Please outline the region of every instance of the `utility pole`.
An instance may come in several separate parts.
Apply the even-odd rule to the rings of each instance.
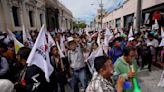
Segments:
[[[100,5],[101,13],[101,28],[102,30],[102,26],[103,22],[102,24],[103,14],[103,5],[102,0],[101,1]]]
[[[136,17],[136,30],[134,31],[140,32],[141,21],[142,9],[142,0],[137,0],[137,4]]]

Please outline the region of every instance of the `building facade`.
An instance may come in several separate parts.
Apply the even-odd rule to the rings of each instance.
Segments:
[[[96,22],[95,27],[99,29],[100,27],[101,29],[101,25],[102,21],[101,20],[106,14],[105,10],[97,9],[97,14],[95,20],[95,24]],[[102,17],[101,15],[102,12]]]
[[[103,24],[108,26],[109,28],[109,26],[113,28],[125,28],[129,29],[131,25],[132,26],[135,28],[136,24],[135,26],[136,16],[137,4],[137,0],[126,0],[122,6],[117,9],[116,9],[108,14],[109,15],[104,18],[103,19]],[[142,21],[141,19],[142,25],[146,25],[144,24],[151,26],[154,22],[155,19],[152,18],[157,15],[154,14],[157,12],[159,13],[159,15],[158,22],[160,23],[164,22],[164,0],[142,0]],[[147,19],[148,21],[146,24]]]
[[[71,29],[72,27],[72,18],[73,20],[72,12],[69,10],[62,4],[56,0],[0,0],[0,32],[4,32],[8,29],[10,29],[12,31],[22,31],[22,26],[25,25],[25,28],[31,31],[39,31],[42,25],[46,23],[47,27],[55,29],[56,28],[58,29],[63,27],[66,29]]]
[[[39,30],[42,25],[46,23],[45,18],[45,0],[0,0],[0,32],[3,32],[7,30],[7,28],[13,31],[20,31],[22,30],[22,26],[25,25],[25,29],[26,28],[30,30]]]
[[[46,18],[48,19],[46,19],[48,27],[50,28],[57,29],[61,29],[65,30],[68,29],[72,29],[73,17],[72,12],[68,9],[61,3],[57,0],[48,0],[46,3],[46,16],[47,14]]]
[[[71,11],[62,4],[63,3],[58,2],[59,16],[59,27],[63,29],[72,29],[73,27],[73,16]]]

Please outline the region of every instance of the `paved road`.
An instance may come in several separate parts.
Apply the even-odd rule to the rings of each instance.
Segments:
[[[158,82],[159,82],[162,71],[162,70],[158,68],[153,66],[152,68],[152,72],[150,72],[146,69],[142,69],[144,70],[139,71],[139,84],[142,90],[142,92],[164,92],[164,88],[157,87]],[[73,91],[67,84],[66,88],[66,92],[73,92]]]
[[[153,66],[152,71],[153,72],[148,72],[148,70],[146,69],[140,71],[139,74],[139,84],[142,90],[142,92],[164,92],[164,88],[157,87],[158,82],[159,82],[162,71],[162,70],[158,68]]]

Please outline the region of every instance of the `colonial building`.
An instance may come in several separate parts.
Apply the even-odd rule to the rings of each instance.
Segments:
[[[71,29],[73,26],[73,16],[71,11],[62,4],[60,3],[58,4],[59,8],[58,6],[59,10],[60,16],[59,14],[60,18],[59,16],[59,22],[60,28]]]
[[[120,7],[117,9],[116,9],[108,14],[108,16],[107,16],[103,19],[103,23],[106,25],[111,26],[113,28],[117,27],[120,28],[128,28],[128,30],[130,26],[134,26],[135,29],[136,14],[137,6],[137,0],[125,0],[124,4]],[[161,24],[164,22],[164,0],[142,0],[142,21],[141,19],[142,25],[144,25],[151,26],[154,22],[155,19],[157,19],[160,25]]]
[[[57,28],[58,29],[70,29],[72,28],[73,18],[72,12],[68,9],[61,3],[57,0],[48,0],[46,3],[46,8],[47,12],[46,10],[47,20],[47,24],[49,28],[53,28],[53,29]]]
[[[46,23],[45,18],[45,0],[0,0],[0,31],[2,32],[7,30],[7,28],[13,31],[21,31],[22,29],[22,25],[25,25],[26,28],[30,30],[39,30],[41,26],[41,25]]]
[[[3,32],[9,29],[13,31],[20,31],[22,30],[22,26],[25,25],[25,28],[31,31],[39,31],[42,25],[46,23],[47,27],[55,29],[56,28],[60,28],[71,29],[72,27],[72,18],[73,20],[72,12],[69,10],[62,4],[56,0],[0,0],[0,32]]]
[[[58,14],[59,16],[59,11],[58,7],[57,3],[58,5],[57,0],[47,0],[46,3],[46,22],[48,29],[51,28],[56,29],[54,28],[59,28],[59,21],[58,16],[59,18]]]

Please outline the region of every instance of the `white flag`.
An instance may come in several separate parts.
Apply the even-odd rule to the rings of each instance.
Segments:
[[[99,47],[101,44],[100,39],[101,37],[100,32],[98,32],[97,43]]]
[[[160,47],[164,46],[164,39],[163,37],[159,46]]]
[[[15,39],[15,35],[8,29],[7,30],[7,34],[9,37],[9,38],[13,40],[14,37]]]
[[[128,35],[128,39],[129,38],[133,36],[133,30],[132,26],[131,27]]]
[[[23,31],[22,29],[23,33],[23,43],[28,42],[27,35],[26,36],[25,26],[23,24]]]
[[[30,44],[30,46],[33,46],[34,44],[31,36],[28,29],[27,31],[26,29],[26,32],[27,38]]]
[[[155,19],[155,24],[152,25],[152,30],[158,30],[159,29],[159,25],[157,19]]]
[[[105,36],[104,41],[104,45],[107,46],[108,46],[109,40],[110,42],[111,37],[113,37],[113,34],[110,29],[106,28]]]
[[[62,33],[66,31],[66,30],[63,26],[62,29]]]
[[[55,45],[56,45],[55,42],[49,32],[47,31],[48,40],[48,44],[49,48],[50,48]],[[50,52],[50,49],[49,50]]]
[[[144,24],[149,24],[150,22],[149,18],[150,14],[151,13],[146,13],[145,15],[145,19]]]
[[[109,28],[106,28],[105,35],[112,36],[110,35],[114,35],[113,34]]]
[[[118,29],[116,28],[115,27],[114,34],[118,33]]]
[[[45,74],[45,78],[47,81],[48,83],[50,80],[49,78],[54,69],[53,68],[51,64],[50,65],[50,61],[48,49],[48,44],[46,40],[46,35],[45,37],[46,33],[46,30],[47,32],[45,25],[43,25],[39,33],[33,48],[27,60],[28,65],[35,65],[41,69]]]
[[[65,36],[63,35],[64,36],[60,36],[60,42],[59,46],[61,47],[61,51],[66,53],[65,42]]]
[[[8,29],[7,30],[7,34],[10,40],[11,38],[14,42],[15,51],[16,55],[17,53],[21,47],[24,47],[24,45],[16,39],[14,34]]]
[[[94,63],[94,59],[99,56],[102,56],[103,54],[103,50],[102,46],[100,46],[94,51],[92,51],[92,52],[89,56],[87,60],[90,62],[87,62],[88,67],[91,73],[93,74],[95,72]]]
[[[31,36],[28,30],[26,30],[24,24],[23,27],[23,31],[22,29],[23,33],[23,43],[28,42],[30,47],[33,47],[34,44]]]
[[[164,38],[164,31],[162,27],[161,28],[161,37]]]
[[[104,55],[103,54],[103,48],[104,47],[100,46],[93,52],[92,52],[88,58],[88,59],[92,57],[96,57]]]
[[[164,31],[162,27],[161,28],[161,35],[162,39],[160,44],[159,47],[164,46]]]

